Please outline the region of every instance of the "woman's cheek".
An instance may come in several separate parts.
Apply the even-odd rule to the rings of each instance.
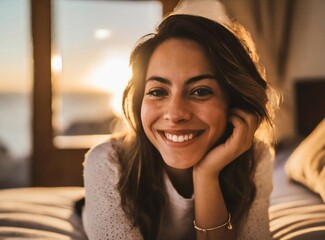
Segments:
[[[151,125],[153,124],[155,118],[155,108],[153,105],[155,104],[149,103],[151,102],[147,100],[143,100],[141,110],[141,121],[146,134],[147,136]]]

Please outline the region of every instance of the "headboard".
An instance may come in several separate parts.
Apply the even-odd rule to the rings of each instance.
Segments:
[[[296,126],[298,134],[304,137],[311,133],[312,131],[323,118],[325,118],[325,78],[316,78],[314,79],[300,79],[296,81],[295,86],[296,100],[295,104],[296,108]]]

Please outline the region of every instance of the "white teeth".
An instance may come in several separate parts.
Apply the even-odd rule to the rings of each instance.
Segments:
[[[174,142],[181,142],[179,143],[193,139],[194,135],[193,133],[182,135],[175,135],[168,133],[165,132],[164,135],[165,133],[166,138]]]
[[[193,134],[192,133],[189,135],[189,139],[192,139],[193,138]]]
[[[183,142],[184,140],[184,136],[179,136],[178,138],[178,142]]]

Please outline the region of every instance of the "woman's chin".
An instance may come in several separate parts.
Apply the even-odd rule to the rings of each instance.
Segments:
[[[174,159],[170,160],[165,160],[165,158],[163,158],[165,163],[170,167],[172,168],[179,169],[186,169],[191,168],[200,160],[194,159],[192,159],[187,161]]]

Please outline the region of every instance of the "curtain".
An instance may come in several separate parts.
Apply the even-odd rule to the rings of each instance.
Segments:
[[[220,0],[224,5],[229,16],[237,20],[247,28],[252,35],[254,41],[261,56],[262,63],[266,68],[269,81],[276,85],[281,85],[281,81],[285,79],[288,57],[290,48],[289,48],[292,37],[292,30],[295,16],[296,0]]]

